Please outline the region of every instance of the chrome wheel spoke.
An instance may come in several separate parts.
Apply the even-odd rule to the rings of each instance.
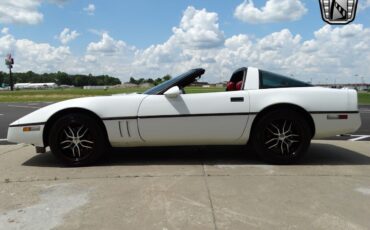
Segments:
[[[293,121],[282,119],[271,122],[266,128],[265,135],[265,140],[264,144],[267,149],[273,151],[278,154],[283,155],[294,155],[295,152],[300,142],[300,136],[297,132]]]
[[[273,142],[271,141],[278,140],[278,138],[277,138],[273,138],[268,141],[264,143],[266,144]]]
[[[283,142],[284,144],[283,140],[280,146],[281,152],[283,155],[284,153],[284,149]]]
[[[291,144],[288,144],[288,143],[284,141],[283,143],[286,145],[287,152],[289,155],[290,150],[291,149],[289,149]]]
[[[92,149],[92,147],[85,144],[85,143],[93,145],[94,143],[94,142],[86,140],[81,140],[80,143],[81,146],[85,148]]]
[[[299,141],[297,140],[288,140],[291,144],[295,143],[299,143]]]
[[[81,126],[78,130],[76,136],[79,137],[80,137],[80,134],[79,134],[81,130],[82,130],[84,126]]]
[[[80,140],[80,143],[85,143],[94,144],[94,142],[86,140]]]
[[[81,157],[81,152],[79,147],[78,144],[74,146],[77,148],[78,152],[78,157]]]
[[[73,146],[72,151],[73,157],[77,156],[75,154],[75,147],[77,146]]]
[[[64,132],[67,137],[72,139],[74,137],[70,135],[70,133],[69,135],[65,129]],[[73,132],[72,133],[73,135]]]
[[[74,143],[70,143],[70,144],[64,147],[61,148],[64,149],[71,148],[73,144]]]
[[[72,135],[73,136],[69,138],[75,138],[75,135],[71,127],[68,127],[68,129]]]
[[[76,137],[81,139],[82,138],[83,138],[88,131],[88,128],[86,128],[84,132],[81,134],[79,133],[83,130],[84,126],[81,126],[77,132]]]
[[[295,137],[299,137],[299,135],[295,134],[291,134],[284,137],[287,137],[285,138]]]
[[[271,122],[271,126],[275,128],[276,129],[278,133],[274,135],[280,135],[280,131],[278,127],[272,123]]]
[[[275,133],[269,128],[266,129],[272,134],[276,136],[280,135],[277,133]]]
[[[291,133],[292,122],[291,122],[288,129],[285,131],[283,131],[284,136],[285,135],[289,133],[290,131]]]
[[[90,140],[86,138],[82,139],[84,137],[88,134],[89,129],[83,125],[79,125],[81,126],[68,126],[63,130],[64,136],[62,140],[60,140],[60,147],[65,153],[68,157],[68,155],[78,161],[82,157],[84,157],[90,153],[91,149],[93,149],[94,141]]]
[[[64,141],[63,141],[59,144],[72,143],[74,142],[70,140],[66,140]]]
[[[278,140],[275,144],[267,148],[270,149],[271,149],[277,146],[278,146],[279,142]]]
[[[81,143],[80,144],[81,146],[88,149],[92,149],[92,147],[85,145]]]
[[[282,133],[285,134],[285,133],[286,119],[285,121],[284,119],[284,123],[282,129]]]

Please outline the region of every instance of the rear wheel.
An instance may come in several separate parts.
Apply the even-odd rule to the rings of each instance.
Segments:
[[[265,115],[258,121],[252,133],[252,145],[258,156],[269,163],[280,164],[289,164],[297,162],[306,152],[311,142],[311,130],[306,119],[298,112],[285,110],[276,110]]]
[[[87,115],[78,113],[72,113],[58,119],[51,128],[49,135],[49,142],[52,153],[66,164],[70,166],[81,166],[91,164],[97,161],[103,154],[107,146],[107,142],[102,127],[98,125],[95,119]]]

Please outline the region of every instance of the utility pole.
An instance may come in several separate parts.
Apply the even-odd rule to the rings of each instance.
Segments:
[[[11,55],[12,54],[8,54],[5,60],[5,63],[8,67],[9,68],[10,86],[11,91],[13,91],[14,87],[13,86],[13,80],[12,73],[11,69],[12,69],[14,64],[14,60]]]

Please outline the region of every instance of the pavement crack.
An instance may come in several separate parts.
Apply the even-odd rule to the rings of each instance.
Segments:
[[[18,179],[14,180],[9,178],[4,179],[4,181],[1,181],[0,184],[17,183],[25,183],[40,182],[61,181],[80,180],[84,180],[105,179],[115,179],[136,178],[166,178],[170,177],[174,178],[181,177],[201,177],[204,175],[181,175],[178,174],[174,175],[127,175],[121,176],[123,175],[106,176],[98,177],[100,176],[94,177],[64,177],[60,178],[56,177],[48,178],[34,178],[22,180],[23,179]]]
[[[205,164],[203,162],[202,164],[203,176],[207,191],[208,196],[211,209],[212,213],[213,223],[214,225],[214,229],[216,230],[218,229],[217,226],[216,218],[215,213],[213,202],[210,191],[207,178],[209,176],[206,172],[205,168]]]
[[[28,147],[26,146],[21,146],[21,147],[14,149],[9,150],[4,152],[0,154],[0,157],[6,154],[11,152],[16,151],[25,147]]]
[[[205,172],[204,164],[203,167],[203,174],[183,175],[179,174],[167,175],[117,175],[107,176],[85,177],[64,177],[58,178],[60,177],[40,178],[31,178],[23,180],[22,179],[18,179],[4,178],[0,183],[0,184],[15,183],[24,183],[41,182],[58,181],[81,180],[107,179],[144,178],[167,178],[190,177],[203,177],[205,181],[206,186],[212,209],[213,209],[213,205],[207,178],[210,177],[349,177],[366,178],[370,178],[370,175],[332,175],[328,174],[314,175],[287,175],[283,174],[269,175],[259,175],[251,174],[245,175],[241,174],[237,175],[231,175],[227,174],[223,175],[216,174],[212,175]]]

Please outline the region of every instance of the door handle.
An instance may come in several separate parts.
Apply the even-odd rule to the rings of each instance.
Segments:
[[[232,102],[244,102],[244,97],[231,97],[230,100]]]

